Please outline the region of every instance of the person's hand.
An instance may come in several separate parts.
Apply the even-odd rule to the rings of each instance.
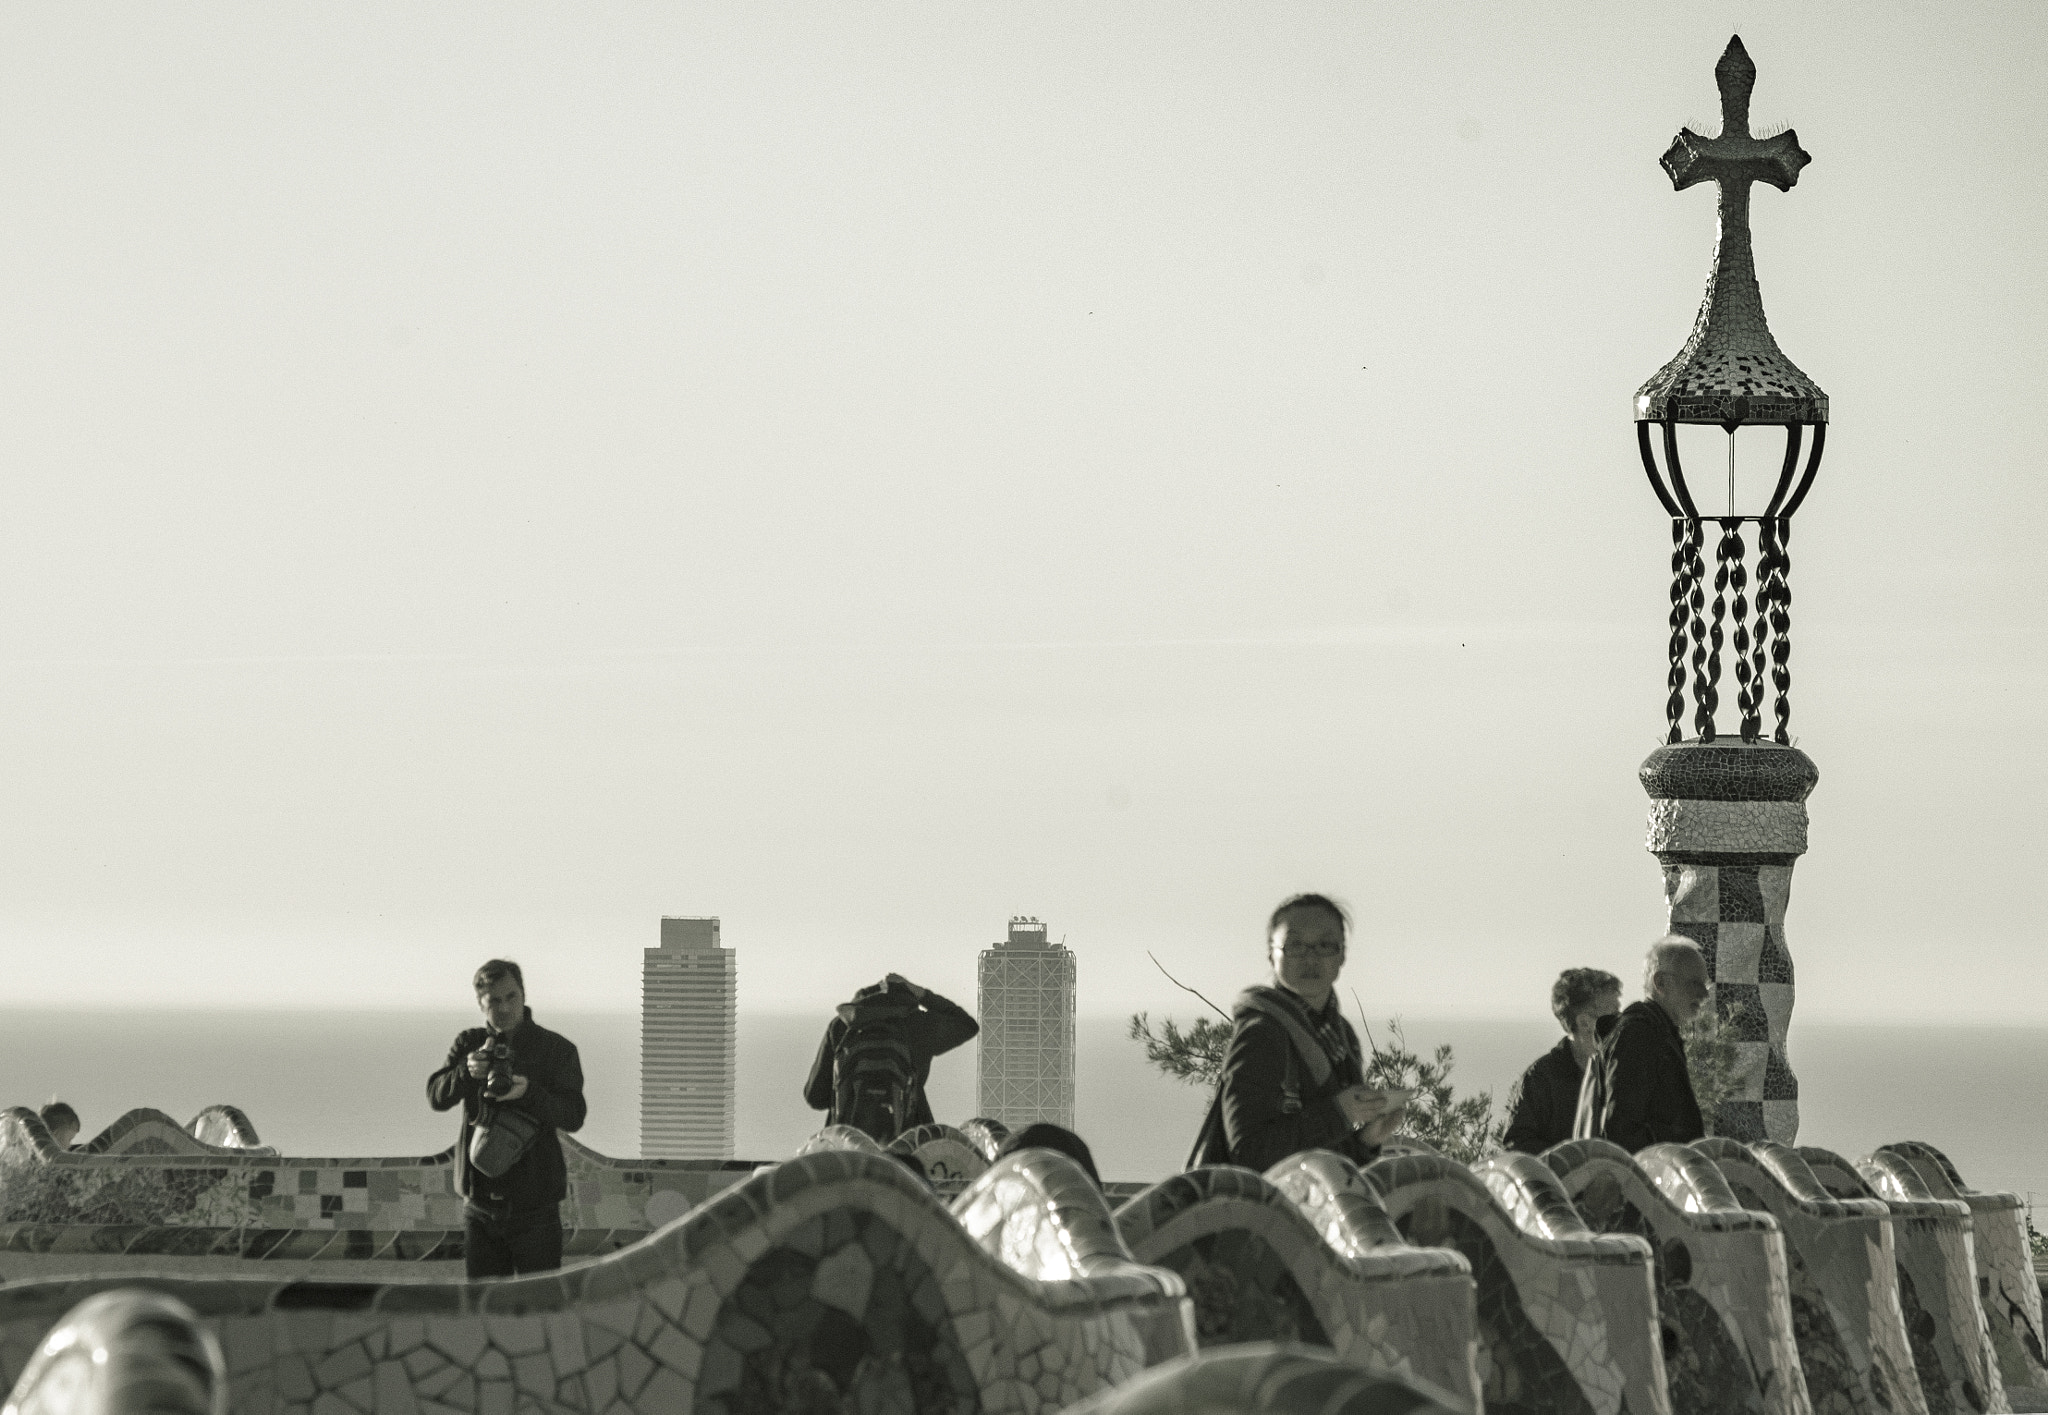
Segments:
[[[1357,1133],[1365,1143],[1375,1146],[1382,1145],[1400,1129],[1404,1114],[1403,1107],[1395,1106],[1377,1119],[1366,1124]]]
[[[1354,1127],[1379,1118],[1387,1108],[1386,1098],[1382,1093],[1361,1085],[1355,1085],[1337,1093],[1334,1098],[1347,1122]]]
[[[489,1067],[489,1048],[487,1044],[470,1052],[466,1058],[466,1069],[469,1076],[474,1079],[484,1079]]]
[[[499,1099],[506,1101],[517,1100],[526,1094],[529,1088],[527,1078],[523,1076],[513,1075],[513,1086]]]
[[[1405,1097],[1357,1084],[1339,1093],[1335,1098],[1347,1121],[1361,1133],[1369,1143],[1379,1144],[1398,1130],[1406,1102]]]

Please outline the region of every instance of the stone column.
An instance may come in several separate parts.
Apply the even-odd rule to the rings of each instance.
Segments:
[[[1737,737],[1719,737],[1711,743],[1690,741],[1659,748],[1644,762],[1639,775],[1651,802],[1647,845],[1663,867],[1670,931],[1694,939],[1706,957],[1717,1015],[1726,1022],[1732,1015],[1745,1070],[1743,1087],[1707,1121],[1713,1133],[1744,1141],[1766,1139],[1794,1145],[1798,1127],[1798,1084],[1786,1058],[1786,1040],[1794,999],[1794,971],[1783,928],[1794,863],[1808,843],[1805,799],[1819,779],[1816,766],[1801,750],[1762,741],[1747,745]]]

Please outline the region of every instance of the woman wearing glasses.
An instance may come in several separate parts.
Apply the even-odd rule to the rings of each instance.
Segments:
[[[1329,1149],[1363,1165],[1375,1157],[1381,1144],[1398,1129],[1406,1093],[1365,1087],[1358,1037],[1339,1010],[1333,991],[1345,960],[1349,920],[1341,906],[1321,895],[1304,893],[1282,902],[1269,921],[1268,952],[1273,971],[1271,984],[1246,989],[1233,1008],[1235,1030],[1225,1058],[1218,1095],[1191,1164],[1229,1162],[1262,1172],[1292,1154],[1311,1149]]]

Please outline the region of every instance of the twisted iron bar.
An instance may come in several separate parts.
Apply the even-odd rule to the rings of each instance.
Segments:
[[[1717,736],[1715,717],[1718,707],[1718,687],[1721,676],[1721,652],[1724,641],[1724,625],[1727,608],[1726,594],[1731,580],[1730,557],[1734,534],[1729,523],[1724,521],[1716,550],[1716,565],[1708,635],[1709,646],[1705,690],[1695,715],[1699,741],[1710,744]]]
[[[1770,621],[1773,638],[1771,649],[1773,685],[1776,691],[1774,710],[1776,723],[1774,739],[1779,745],[1791,746],[1789,729],[1791,676],[1790,667],[1791,645],[1789,636],[1791,597],[1789,582],[1791,563],[1789,551],[1790,516],[1780,516],[1775,523],[1776,556],[1772,580],[1772,603]]]
[[[1682,517],[1675,517],[1671,523],[1672,543],[1668,654],[1669,658],[1666,712],[1668,727],[1667,744],[1676,744],[1681,741],[1686,679],[1685,654],[1686,650],[1687,600],[1690,587],[1687,573],[1690,551],[1692,523]]]
[[[1771,602],[1771,578],[1776,562],[1773,522],[1766,517],[1758,523],[1753,630],[1751,647],[1750,704],[1743,720],[1742,730],[1744,743],[1754,744],[1761,736],[1763,707],[1766,695],[1769,629],[1769,609]]]
[[[1753,676],[1750,660],[1751,637],[1748,625],[1749,601],[1746,592],[1750,580],[1745,558],[1747,552],[1738,520],[1727,520],[1723,524],[1730,588],[1732,592],[1731,613],[1734,668],[1738,685],[1737,702],[1740,715],[1740,732],[1744,743],[1753,743],[1757,734],[1757,684]]]
[[[1812,486],[1824,452],[1827,424],[1787,424],[1785,449],[1777,483],[1761,515],[1733,515],[1706,518],[1697,509],[1681,468],[1675,418],[1637,422],[1638,452],[1654,493],[1672,520],[1672,577],[1666,713],[1669,743],[1681,742],[1689,643],[1695,730],[1703,742],[1713,742],[1727,593],[1733,591],[1735,671],[1743,741],[1753,743],[1761,738],[1767,661],[1771,686],[1775,691],[1775,742],[1790,746],[1790,521]],[[1721,522],[1711,633],[1706,619],[1703,522],[1710,519]],[[1758,558],[1752,578],[1740,529],[1742,521],[1756,521]],[[1653,432],[1662,432],[1664,466],[1659,468]],[[1808,448],[1802,474],[1800,468],[1802,447]],[[1745,598],[1753,578],[1754,599]]]
[[[1705,572],[1702,554],[1703,535],[1699,523],[1694,520],[1688,542],[1688,599],[1695,734],[1706,733],[1704,740],[1711,740],[1712,716],[1707,670],[1707,630],[1703,617]]]

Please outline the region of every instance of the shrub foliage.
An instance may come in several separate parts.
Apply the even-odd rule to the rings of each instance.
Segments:
[[[1738,1095],[1755,1067],[1761,1063],[1761,1056],[1742,1057],[1738,1050],[1750,1014],[1746,1004],[1735,1004],[1724,1017],[1719,1014],[1712,998],[1697,1013],[1684,1032],[1687,1066],[1697,1103],[1709,1134],[1720,1134],[1718,1116],[1721,1103]]]
[[[1428,1060],[1410,1048],[1398,1017],[1387,1024],[1392,1045],[1373,1049],[1366,1061],[1365,1082],[1372,1087],[1402,1087],[1418,1093],[1409,1104],[1402,1135],[1425,1142],[1455,1160],[1471,1165],[1499,1149],[1504,1126],[1495,1120],[1492,1094],[1484,1090],[1460,1099],[1450,1081],[1455,1063],[1452,1046],[1440,1044]],[[1155,1029],[1146,1012],[1131,1016],[1127,1035],[1142,1045],[1148,1062],[1176,1081],[1213,1089],[1220,1081],[1224,1057],[1234,1028],[1226,1021],[1201,1017],[1185,1029],[1168,1017]]]

